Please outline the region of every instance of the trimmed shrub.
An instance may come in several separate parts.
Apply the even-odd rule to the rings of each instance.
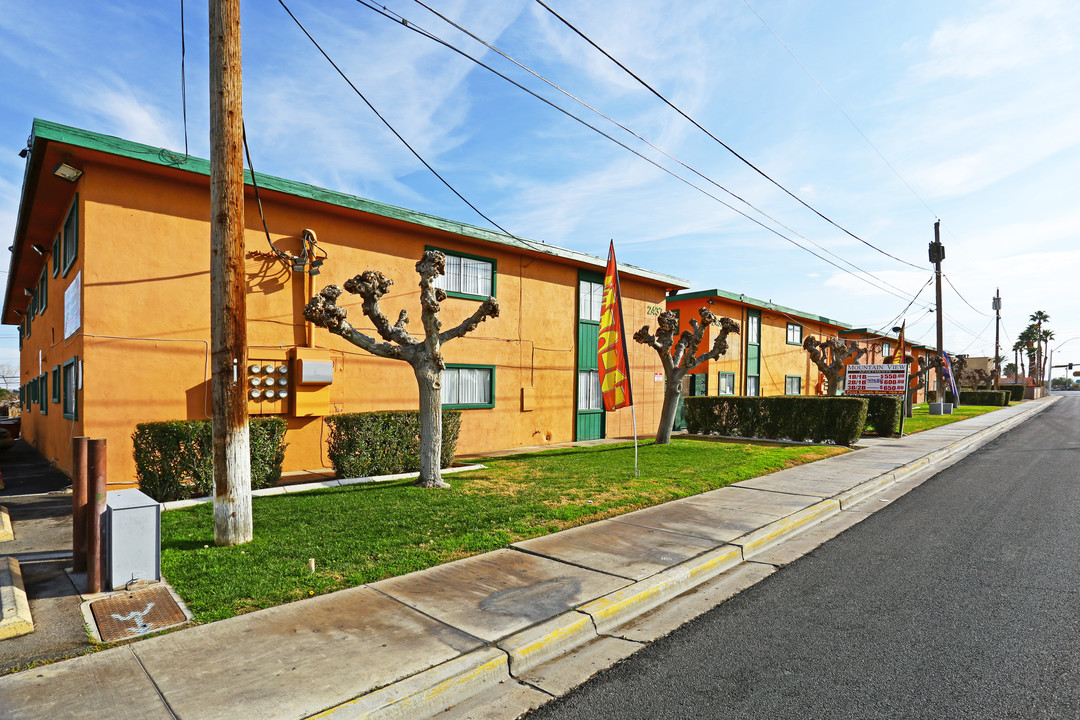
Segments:
[[[866,428],[873,428],[877,435],[881,437],[895,437],[899,435],[904,404],[903,397],[885,396],[878,396],[847,396],[851,397],[864,397],[868,402],[866,421]]]
[[[865,398],[845,397],[793,396],[759,397],[724,396],[714,397],[686,397],[684,404],[688,432],[695,434],[716,434],[726,436],[797,441],[830,442],[840,445],[851,445],[861,436],[866,422],[868,402]]]
[[[213,448],[210,420],[198,421],[170,421],[143,423],[137,425],[133,437],[137,477],[140,490],[160,502],[212,495],[214,489],[213,466]],[[288,426],[283,418],[270,417],[266,418],[252,418],[249,422],[252,490],[275,485],[280,479],[286,445],[284,438]]]
[[[959,405],[992,406],[1008,406],[1011,393],[1004,390],[999,391],[979,390],[960,390]],[[927,402],[938,402],[933,398],[937,397],[935,391],[927,391]],[[950,390],[945,393],[947,403],[955,403],[955,398]]]
[[[345,413],[327,416],[324,420],[329,427],[328,444],[328,456],[339,479],[414,472],[420,469],[420,417],[418,411],[380,411],[361,413]],[[444,410],[442,415],[443,431],[442,436],[441,465],[448,468],[453,462],[461,424],[461,411]]]
[[[1023,402],[1026,386],[1019,384],[1001,384],[1000,389],[1010,394],[1009,400],[1012,402]]]

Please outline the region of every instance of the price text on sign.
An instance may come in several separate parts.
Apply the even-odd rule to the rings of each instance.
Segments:
[[[845,395],[904,395],[907,382],[908,365],[882,364],[880,365],[850,365],[846,367],[845,386]]]

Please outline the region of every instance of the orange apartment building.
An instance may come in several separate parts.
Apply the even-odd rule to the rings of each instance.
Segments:
[[[679,313],[680,331],[690,329],[689,320],[699,318],[698,310],[705,305],[719,317],[729,317],[739,323],[741,334],[729,336],[727,353],[718,359],[703,364],[687,375],[684,396],[709,395],[727,395],[767,396],[788,394],[803,395],[824,395],[824,379],[802,346],[804,338],[811,335],[823,340],[850,329],[849,325],[835,320],[718,289],[676,293],[667,298],[667,308]],[[708,329],[698,352],[703,352],[712,345]]]
[[[324,417],[330,413],[417,408],[416,381],[408,364],[371,356],[302,318],[303,305],[316,291],[374,268],[396,281],[380,304],[389,318],[404,309],[419,323],[416,262],[427,247],[443,250],[449,259],[441,318],[445,328],[461,322],[489,294],[499,299],[501,314],[445,346],[444,406],[462,409],[460,454],[632,434],[630,408],[605,414],[600,403],[596,373],[596,345],[604,259],[279,178],[257,176],[273,249],[264,234],[249,175],[246,198],[247,356],[238,362],[238,381],[249,385],[251,415],[274,414],[287,419],[285,472],[326,468]],[[209,163],[150,146],[37,120],[31,137],[1,322],[20,326],[24,437],[59,468],[70,473],[72,437],[106,438],[110,484],[129,485],[135,481],[131,436],[138,422],[209,418],[210,286]],[[647,324],[664,306],[666,294],[688,286],[678,278],[623,264],[620,268],[626,328]],[[639,429],[657,426],[664,387],[653,380],[662,369],[654,350],[630,341],[628,347]],[[374,335],[373,325],[362,314],[358,295],[341,298],[356,329]]]

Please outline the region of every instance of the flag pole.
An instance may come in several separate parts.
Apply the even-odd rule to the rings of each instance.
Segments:
[[[631,405],[632,415],[632,420],[634,435],[635,464],[634,471],[634,477],[639,477],[638,458],[638,438],[636,420],[636,409],[634,405]]]

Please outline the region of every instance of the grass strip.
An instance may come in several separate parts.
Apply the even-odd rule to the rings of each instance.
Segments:
[[[930,415],[928,405],[922,404],[913,407],[913,417],[905,419],[903,429],[905,434],[911,434],[931,429],[981,415],[1001,409],[1001,406],[981,406],[965,405],[954,407],[952,415]]]
[[[634,452],[632,443],[571,448],[485,460],[486,469],[448,476],[451,490],[424,490],[406,481],[368,484],[253,499],[254,541],[238,547],[214,547],[211,504],[169,511],[162,515],[162,572],[202,623],[403,574],[506,546],[514,542],[563,530],[846,452],[843,447],[697,441],[677,438],[668,446],[641,445],[639,477],[633,477]],[[308,558],[316,559],[315,573],[308,571]]]

